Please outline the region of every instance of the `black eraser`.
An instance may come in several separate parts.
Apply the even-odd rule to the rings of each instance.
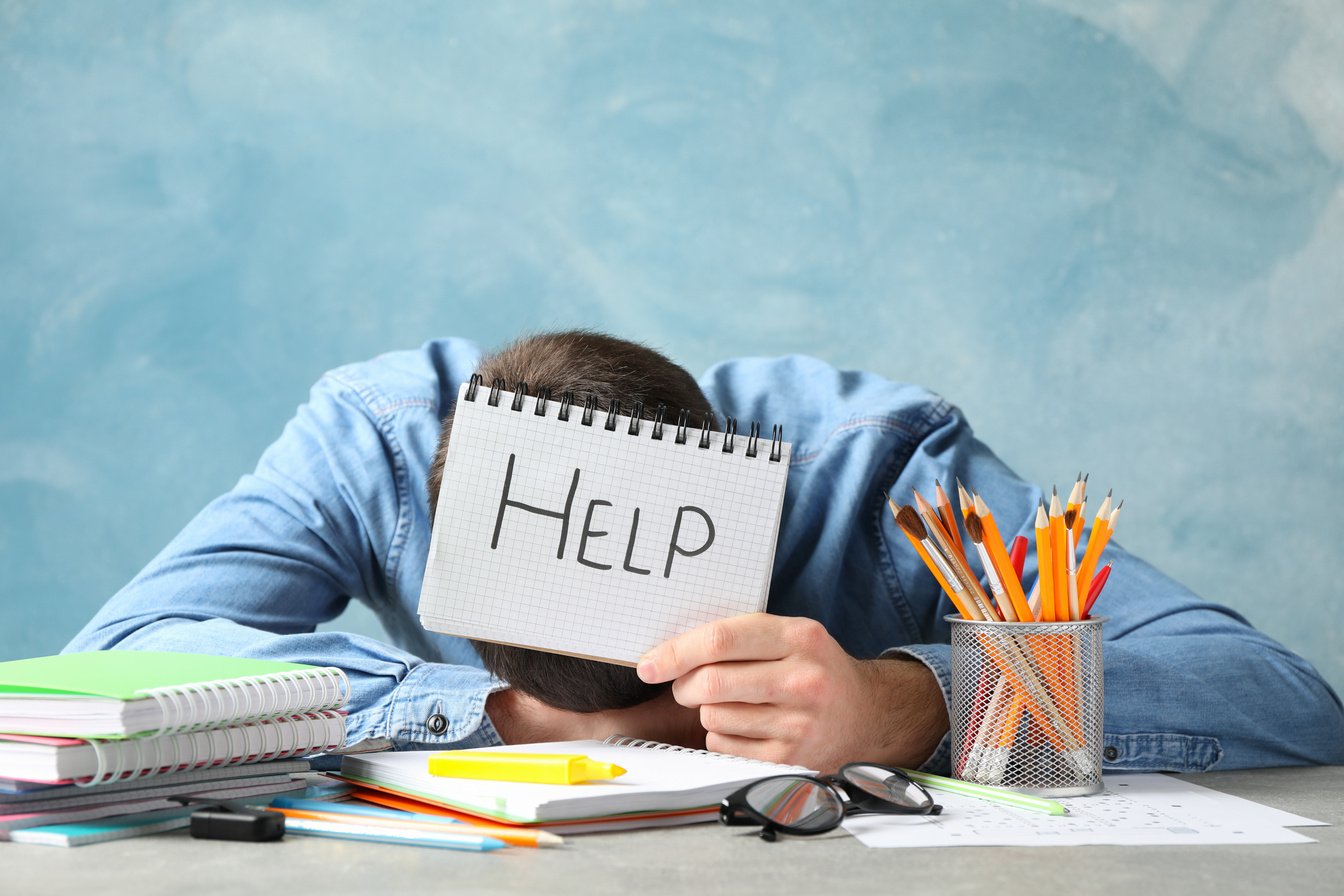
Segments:
[[[222,807],[211,806],[193,811],[190,821],[190,833],[193,838],[255,842],[274,841],[284,836],[284,816],[279,813],[262,810],[232,810]]]

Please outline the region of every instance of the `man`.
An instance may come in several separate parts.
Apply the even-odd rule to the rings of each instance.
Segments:
[[[236,654],[342,666],[353,680],[349,741],[365,748],[467,746],[626,734],[830,770],[853,759],[947,770],[948,615],[953,609],[889,515],[886,501],[957,477],[985,496],[1006,536],[1030,529],[1040,492],[1010,472],[972,433],[957,409],[924,390],[799,357],[729,361],[712,368],[698,385],[670,360],[642,346],[587,331],[532,337],[484,358],[472,344],[449,339],[333,371],[323,378],[252,474],[210,505],[73,639],[67,649],[132,648]],[[478,644],[495,677],[469,642],[423,631],[416,610],[457,386],[474,372],[553,391],[634,400],[781,424],[794,447],[767,614],[752,614],[701,626],[649,651],[636,670]],[[1217,604],[1207,603],[1112,543],[1106,557],[1114,566],[1105,594],[1106,762],[1109,768],[1182,770],[1344,761],[1344,718],[1338,698],[1309,665]],[[339,615],[351,597],[368,602],[397,646],[314,627]]]

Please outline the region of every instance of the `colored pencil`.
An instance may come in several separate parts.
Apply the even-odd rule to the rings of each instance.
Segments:
[[[984,543],[996,570],[1013,607],[1014,614],[1018,620],[1027,621],[1030,611],[1018,576],[1013,572],[1011,560],[1006,550],[993,514],[984,499],[977,494],[973,498],[975,513],[980,519],[985,534]]]
[[[1112,566],[1109,562],[1096,574],[1091,583],[1083,612],[1083,619],[1089,618],[1091,610],[1099,597],[1109,576]]]
[[[1054,596],[1053,571],[1054,567],[1048,517],[1043,500],[1038,507],[1035,525],[1038,565],[1038,587],[1040,612],[1039,617],[1041,621],[1050,622],[1056,621]]]

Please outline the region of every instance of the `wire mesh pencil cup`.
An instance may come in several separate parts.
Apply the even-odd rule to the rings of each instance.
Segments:
[[[953,775],[963,780],[1049,797],[1088,795],[1102,790],[1103,676],[1101,618],[1067,622],[1020,623],[972,621],[950,616],[952,649],[951,718]]]

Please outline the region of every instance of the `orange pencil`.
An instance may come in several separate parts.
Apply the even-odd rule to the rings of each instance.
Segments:
[[[1052,575],[1055,619],[1060,622],[1069,620],[1067,590],[1067,566],[1065,529],[1061,504],[1056,490],[1052,489],[1052,497],[1049,509],[1049,528],[1052,562]]]
[[[940,555],[936,546],[929,540],[926,528],[914,508],[907,505],[899,507],[888,497],[888,503],[899,526],[962,617],[966,619],[983,620],[983,615],[972,609],[961,585]],[[934,556],[939,558],[935,563]]]
[[[1079,566],[1079,588],[1081,593],[1087,594],[1093,576],[1103,550],[1110,538],[1113,528],[1113,518],[1114,512],[1111,507],[1111,495],[1109,491],[1097,513],[1083,558]]]
[[[967,597],[975,606],[985,621],[998,621],[1001,617],[980,585],[977,577],[971,573],[964,556],[953,549],[935,510],[920,494],[917,490],[913,490],[919,517],[924,521],[928,536],[938,548],[954,577],[961,585]]]
[[[940,483],[936,478],[935,483],[935,506],[942,522],[949,536],[949,540],[957,550],[964,558],[965,549],[955,517],[955,512],[947,495]]]
[[[269,811],[277,812],[287,817],[306,818],[315,820],[365,824],[370,826],[418,829],[442,829],[452,833],[466,834],[492,837],[513,845],[535,847],[556,846],[564,844],[563,838],[545,831],[497,825],[460,822],[451,818],[430,816],[423,814],[418,818],[408,816],[404,819],[386,817],[359,815],[330,811],[269,807]]]
[[[1035,526],[1038,566],[1038,587],[1040,607],[1039,619],[1046,622],[1056,621],[1054,595],[1053,561],[1048,518],[1043,500],[1038,507]]]
[[[1019,621],[1029,621],[1031,617],[1030,610],[1019,578],[1016,574],[1011,560],[1006,550],[992,513],[985,501],[977,493],[974,497],[975,514],[979,516],[985,531],[985,544],[1000,580],[1011,602],[1014,613]]]

